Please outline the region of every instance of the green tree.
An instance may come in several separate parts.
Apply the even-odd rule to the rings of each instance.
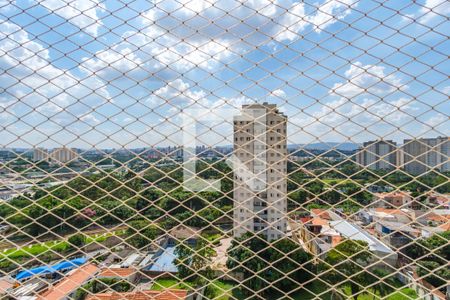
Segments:
[[[389,295],[393,292],[395,291],[396,281],[395,274],[393,274],[387,270],[379,268],[375,268],[371,270],[373,280],[372,281],[372,289],[374,293],[382,298],[384,298]],[[375,299],[375,295],[374,296],[373,298]]]
[[[447,284],[450,280],[450,270],[447,265],[443,265],[435,261],[422,260],[418,262],[417,270],[417,274],[425,280],[435,287],[439,289],[446,289]]]
[[[175,253],[177,256],[175,263],[178,269],[178,274],[183,280],[192,281],[198,284],[205,284],[210,279],[212,279],[212,269],[210,268],[212,257],[216,254],[208,241],[203,239],[199,239],[194,247],[183,242],[179,243],[176,248]]]
[[[274,241],[270,244],[263,236],[250,233],[246,233],[241,237],[233,241],[228,251],[228,256],[227,267],[234,272],[241,273],[245,279],[242,284],[245,288],[243,292],[249,295],[255,293],[263,295],[271,293],[271,298],[275,288],[280,289],[288,293],[297,289],[301,283],[306,281],[311,273],[309,264],[310,256],[301,249],[298,244],[287,238]],[[266,288],[269,283],[272,283],[272,288]]]
[[[351,292],[352,298],[356,300],[358,298],[358,294],[362,292],[362,287],[367,285],[372,277],[371,273],[367,269],[367,267],[372,258],[372,253],[369,251],[367,242],[355,240],[346,240],[329,251],[321,268],[323,272],[323,278],[331,284],[340,286],[342,288],[349,287]]]
[[[129,227],[127,230],[127,234],[128,238],[127,238],[126,242],[134,247],[139,249],[149,245],[153,241],[164,232],[157,226],[145,220],[134,220],[128,223]]]
[[[81,248],[82,247],[86,244],[87,240],[86,236],[83,234],[74,234],[68,238],[68,241],[71,247]]]

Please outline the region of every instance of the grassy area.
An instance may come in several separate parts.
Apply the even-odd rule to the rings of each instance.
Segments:
[[[323,178],[325,179],[320,179],[318,180],[328,185],[332,185],[333,186],[337,184],[341,184],[354,183],[360,183],[363,181],[358,179],[357,180],[353,180],[345,178]]]
[[[402,300],[419,299],[418,296],[414,290],[409,288],[405,288],[389,296],[388,300]]]
[[[213,244],[219,243],[222,238],[224,238],[224,235],[222,234],[216,233],[214,234],[202,234],[203,237],[207,239],[207,240]]]
[[[302,289],[292,295],[292,299],[299,300],[303,300],[316,299],[317,295],[321,294],[320,299],[325,300],[331,300],[331,293],[327,291],[328,286],[319,282],[314,282],[307,285],[305,289]],[[398,291],[393,293],[384,299],[393,300],[405,300],[418,299],[418,297],[414,290],[407,288],[403,288]],[[358,296],[358,300],[378,300],[381,298],[370,294],[363,294]],[[348,288],[344,289],[344,290],[347,295],[351,295],[350,290]]]
[[[13,248],[5,250],[0,253],[0,259],[8,258],[13,260],[28,257],[41,255],[50,251],[58,252],[62,252],[67,250],[70,248],[70,244],[68,242],[60,240],[61,241],[50,241],[38,244],[34,244],[18,248]],[[97,242],[99,243],[104,241],[110,236],[114,235],[116,233],[114,232],[99,236],[98,237],[92,236],[87,236],[86,241],[86,245],[93,242]]]
[[[418,297],[414,290],[413,290],[409,288],[402,288],[400,284],[396,287],[400,289],[401,290],[392,293],[385,299],[390,300],[405,300],[418,299]],[[363,294],[359,296],[358,295],[358,300],[377,300],[381,298],[372,294]],[[351,293],[349,288],[344,289],[344,290],[347,295],[350,295]]]
[[[241,294],[240,290],[236,288],[235,289],[236,285],[234,282],[218,280],[215,280],[208,285],[207,292],[207,298],[213,300],[218,300],[245,299],[245,296]]]
[[[181,282],[181,281],[174,278],[161,278],[156,280],[155,280],[151,287],[151,290],[163,290],[168,288],[175,289],[181,289],[188,290],[192,289],[193,284],[190,282]]]
[[[0,258],[18,259],[20,258],[40,255],[51,250],[56,252],[60,252],[64,251],[69,248],[69,244],[64,241],[56,242],[50,241],[44,243],[38,244],[34,244],[30,246],[25,246],[17,249],[15,248],[6,250],[0,254]]]

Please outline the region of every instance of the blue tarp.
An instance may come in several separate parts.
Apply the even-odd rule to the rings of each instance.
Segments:
[[[75,259],[68,261],[64,261],[55,265],[51,266],[43,266],[30,269],[19,272],[16,276],[16,280],[20,280],[25,279],[34,275],[40,275],[51,274],[59,271],[64,270],[72,269],[83,264],[87,261],[87,259],[83,257]]]

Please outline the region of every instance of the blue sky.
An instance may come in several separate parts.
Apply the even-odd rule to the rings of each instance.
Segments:
[[[445,0],[403,1],[389,1],[319,0],[298,2],[289,0],[129,1],[69,0],[0,0],[0,126],[0,142],[2,147],[52,147],[62,145],[90,148],[161,146],[179,143],[182,123],[182,110],[203,108],[216,118],[211,130],[199,138],[203,144],[232,144],[231,119],[241,104],[266,101],[278,104],[289,117],[288,133],[289,143],[338,142],[350,141],[359,142],[382,137],[399,141],[410,137],[449,135],[449,56],[450,4]]]

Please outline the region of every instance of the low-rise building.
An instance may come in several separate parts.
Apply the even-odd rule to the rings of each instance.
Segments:
[[[302,244],[303,248],[311,253],[316,257],[325,257],[328,251],[337,245],[343,240],[347,239],[354,240],[360,240],[367,243],[371,252],[375,255],[375,260],[388,265],[394,266],[397,260],[397,253],[391,249],[376,237],[354,223],[342,218],[337,214],[330,210],[317,210],[310,215],[291,222],[295,222],[291,227],[293,231],[293,236]]]
[[[359,211],[357,215],[362,224],[366,226],[370,224],[381,220],[395,222],[408,223],[412,222],[413,218],[413,211],[408,209],[400,209],[378,208],[371,208],[367,209],[363,209]]]
[[[423,225],[424,226],[431,226],[435,227],[445,225],[449,223],[450,223],[450,210],[446,209],[434,209],[430,210],[427,210],[415,211],[415,218],[416,222]]]
[[[384,242],[393,248],[399,248],[403,246],[408,244],[421,235],[421,231],[407,224],[398,222],[393,222],[382,220],[375,223],[375,234]]]
[[[100,273],[98,274],[97,278],[101,279],[102,278],[107,278],[122,279],[127,281],[133,283],[138,279],[138,270],[134,268],[105,268],[107,269],[102,269]]]
[[[422,226],[420,229],[421,229],[421,237],[424,238],[428,238],[436,234],[438,234],[443,232],[449,230],[448,228],[444,227],[423,226]]]
[[[62,279],[55,285],[50,288],[45,292],[40,295],[39,300],[66,300],[71,299],[71,297],[76,290],[96,276],[100,270],[100,268],[94,264],[86,264],[70,272]]]
[[[19,285],[14,289],[8,293],[8,296],[14,299],[23,299],[27,297],[37,297],[36,295],[41,292],[47,290],[50,285],[50,282],[45,279],[41,278],[33,278],[24,282]]]
[[[201,233],[201,230],[197,228],[188,226],[181,224],[171,229],[167,237],[168,238],[167,242],[168,246],[173,246],[178,243],[183,242],[191,245],[195,245]]]
[[[0,278],[0,298],[4,297],[3,296],[11,294],[12,291],[14,286],[14,280],[10,277],[4,277]]]
[[[440,209],[450,209],[450,195],[448,194],[442,194],[435,192],[430,192],[427,196],[425,203],[426,206],[429,207]]]
[[[414,204],[413,202],[413,198],[409,192],[397,191],[392,192],[384,193],[375,193],[375,198],[371,206],[372,207],[391,208],[389,209],[400,208],[413,208]]]

